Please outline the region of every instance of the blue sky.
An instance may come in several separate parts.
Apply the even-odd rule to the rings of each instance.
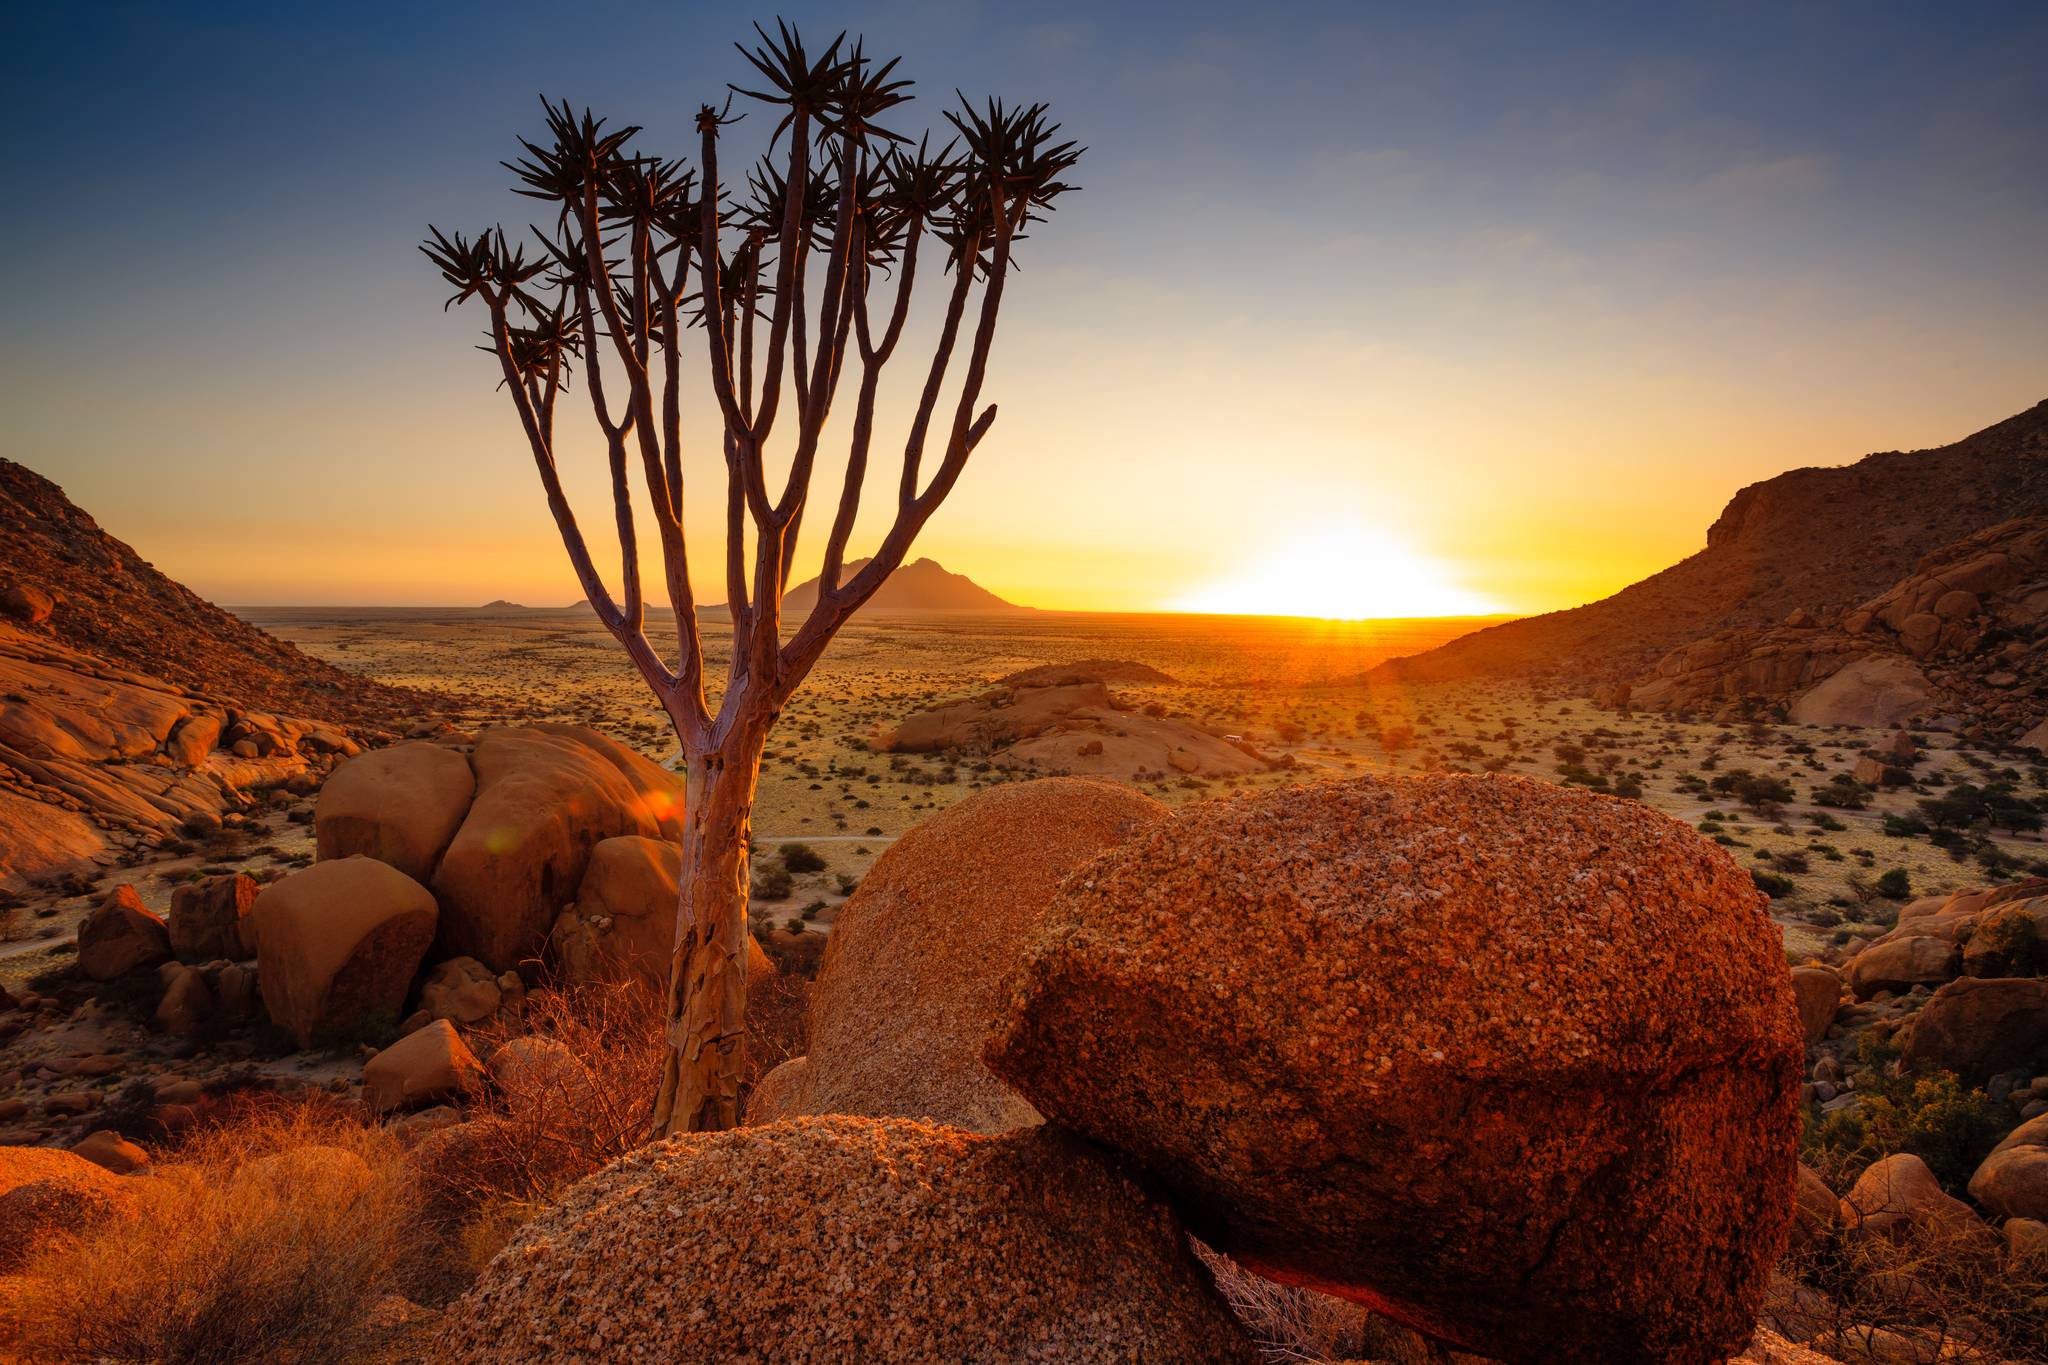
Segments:
[[[0,70],[17,112],[0,154],[11,190],[1,211],[0,452],[53,476],[111,529],[204,592],[234,603],[576,597],[518,438],[464,315],[443,316],[439,285],[412,248],[425,225],[524,221],[499,168],[547,92],[647,126],[646,146],[684,154],[694,107],[745,73],[730,46],[750,17],[784,13],[816,37],[847,27],[903,60],[923,96],[904,122],[932,120],[949,88],[1046,100],[1088,149],[1079,194],[1027,247],[991,379],[1004,418],[921,549],[1012,596],[1049,605],[1150,608],[1273,553],[1316,515],[1398,536],[1492,602],[1532,610],[1596,596],[1696,549],[1715,510],[1740,485],[1792,466],[1946,442],[2048,395],[2048,8],[2037,4],[1556,5],[594,5],[488,6],[53,6],[9,12]]]

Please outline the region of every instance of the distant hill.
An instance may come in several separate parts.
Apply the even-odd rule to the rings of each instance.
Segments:
[[[964,576],[946,570],[934,560],[923,558],[900,566],[869,601],[864,610],[1009,612],[1029,610],[1001,599]],[[818,581],[815,577],[787,591],[782,608],[784,617],[809,610],[816,602]],[[849,562],[843,570],[842,581],[848,580],[869,562],[866,558]]]
[[[502,599],[497,599],[486,603],[476,609],[482,611],[494,611],[525,610],[526,608],[521,604]]]
[[[1739,490],[1707,532],[1705,548],[1670,568],[1592,604],[1484,629],[1426,653],[1381,664],[1368,678],[1417,681],[1492,675],[1551,673],[1581,685],[1617,681],[1638,676],[1673,648],[1726,629],[1776,624],[1797,608],[1819,615],[1855,606],[1908,577],[1923,557],[2000,522],[2048,510],[2048,400],[1948,446],[1921,451],[1876,453],[1848,466],[1797,469]]]
[[[387,719],[413,713],[435,697],[374,682],[314,658],[204,600],[142,559],[131,547],[107,534],[53,482],[17,463],[0,458],[0,586],[15,586],[48,596],[53,603],[32,629],[113,665],[252,708],[331,720]]]

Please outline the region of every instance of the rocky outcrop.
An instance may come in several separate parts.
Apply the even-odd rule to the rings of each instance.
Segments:
[[[304,1047],[356,1033],[380,1020],[393,1024],[400,1018],[413,978],[435,934],[437,915],[434,897],[418,883],[384,863],[359,856],[314,865],[265,887],[252,909],[258,948],[258,979],[263,1001],[272,1020]]]
[[[2035,514],[1985,527],[1928,554],[1912,572],[1861,604],[1810,615],[1806,625],[1739,629],[1694,642],[1670,653],[1629,690],[1630,705],[1665,710],[1718,709],[1745,702],[1784,705],[1788,719],[1799,724],[1881,726],[1934,715],[1962,718],[2024,743],[2048,712],[2034,696],[2048,678],[2048,645],[2036,647],[2034,636],[2048,616],[2048,515]]]
[[[1860,1000],[1882,992],[1903,993],[1917,986],[1938,987],[1966,973],[1973,976],[2022,975],[2022,966],[2037,962],[2033,946],[2048,936],[2048,881],[2033,879],[1990,889],[1971,889],[1912,902],[1901,909],[1897,925],[1862,948],[1846,967],[1847,984]]]
[[[431,884],[441,907],[439,956],[473,956],[500,973],[540,954],[558,912],[577,895],[593,848],[604,840],[628,834],[671,842],[680,840],[681,791],[679,782],[650,761],[593,730],[581,726],[539,725],[482,733],[469,757],[476,783],[474,799],[440,860]]]
[[[1083,1143],[1042,1128],[991,1138],[905,1120],[810,1119],[654,1143],[604,1168],[521,1229],[448,1316],[435,1358],[453,1365],[650,1360],[981,1360],[1245,1362],[1258,1358],[1188,1251],[1173,1217]]]
[[[1515,778],[1438,777],[1355,781],[1202,805],[1140,832],[1063,886],[1019,973],[986,1057],[1045,1117],[1126,1154],[1151,1174],[1202,1240],[1268,1277],[1355,1298],[1438,1338],[1511,1359],[1552,1359],[1560,1341],[1599,1361],[1718,1362],[1747,1339],[1791,1214],[1803,1040],[1779,944],[1750,878],[1718,848],[1642,805]]]
[[[191,594],[99,529],[52,484],[16,463],[0,460],[0,585],[13,606],[0,618],[0,887],[92,868],[251,803],[251,793],[323,768],[337,755],[356,752],[358,733],[378,732],[439,699],[370,681],[320,662]]]
[[[986,753],[1007,766],[1067,774],[1133,775],[1142,772],[1229,775],[1264,771],[1272,765],[1247,745],[1230,742],[1183,719],[1121,706],[1102,681],[1084,680],[1041,686],[999,687],[971,699],[913,713],[876,741],[883,751]]]
[[[46,642],[89,655],[115,670],[147,678],[182,695],[226,698],[250,710],[314,717],[329,724],[387,726],[439,699],[412,690],[385,686],[313,658],[200,598],[156,569],[125,544],[108,535],[55,484],[17,463],[0,459],[0,578],[41,597],[51,609],[15,618]]]
[[[835,1113],[929,1119],[976,1131],[997,1132],[1039,1121],[1032,1107],[990,1075],[981,1058],[983,1042],[1006,999],[1003,980],[1021,959],[1061,882],[1089,860],[1170,814],[1166,807],[1120,785],[1074,777],[999,786],[976,794],[902,837],[879,859],[838,914],[812,995],[809,1052],[799,1088],[787,1076],[769,1091],[776,1115]]]
[[[154,677],[130,672],[66,645],[0,623],[0,799],[13,814],[0,822],[0,884],[111,860],[122,850],[150,846],[195,824],[218,824],[222,812],[250,807],[254,793],[313,772],[356,745],[342,731],[314,721],[241,710],[217,698],[188,692]]]
[[[386,862],[417,881],[428,883],[471,806],[476,786],[468,757],[451,748],[416,740],[363,754],[338,766],[321,787],[315,813],[316,855],[323,860],[362,854]]]

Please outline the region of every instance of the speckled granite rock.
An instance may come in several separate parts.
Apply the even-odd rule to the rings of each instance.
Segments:
[[[809,1063],[779,1077],[758,1112],[776,1117],[828,1113],[928,1119],[982,1132],[998,1132],[1040,1121],[1030,1106],[989,1074],[979,1055],[990,1025],[1005,1001],[1004,979],[1019,960],[1062,880],[1085,862],[1147,825],[1170,817],[1166,806],[1119,784],[1077,777],[1003,785],[977,794],[905,835],[880,858],[838,915],[812,995]]]
[[[1042,1127],[993,1138],[908,1120],[808,1119],[659,1142],[607,1166],[521,1230],[448,1317],[435,1359],[446,1363],[784,1360],[1253,1362],[1257,1355],[1214,1293],[1173,1218],[1083,1143]]]
[[[989,1063],[1051,1119],[1131,1155],[1152,1173],[1201,1238],[1270,1277],[1358,1299],[1437,1337],[1510,1361],[1717,1362],[1746,1342],[1791,1212],[1802,1035],[1781,951],[1750,878],[1716,847],[1643,805],[1514,778],[1440,777],[1360,780],[1203,805],[1141,833],[1062,888],[988,1048]]]

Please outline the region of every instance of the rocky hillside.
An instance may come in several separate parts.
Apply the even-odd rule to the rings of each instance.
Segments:
[[[270,788],[311,783],[334,761],[440,707],[447,699],[380,684],[317,660],[201,599],[106,533],[51,482],[18,464],[0,460],[0,892],[122,861],[192,829],[217,828],[225,815],[247,809]]]
[[[2048,610],[2048,516],[2030,516],[1998,524],[1936,551],[1908,575],[1876,597],[1844,612],[1818,613],[1799,608],[1772,626],[1726,630],[1673,651],[1646,677],[1614,689],[1607,700],[1669,711],[1708,710],[1727,715],[1779,710],[1797,724],[1870,725],[1933,721],[2042,747],[2048,740],[2048,639],[2040,630]]]
[[[380,685],[315,659],[208,602],[153,567],[126,544],[107,534],[53,482],[17,463],[0,458],[0,593],[10,601],[9,614],[38,632],[120,668],[162,679],[181,689],[229,699],[254,708],[343,722],[395,719],[417,710],[425,699],[420,694]]]
[[[932,559],[922,558],[900,566],[864,608],[871,611],[994,611],[1005,612],[1025,610],[984,589],[965,576],[948,571]],[[785,594],[783,605],[784,619],[809,610],[817,601],[817,578],[801,583]],[[842,582],[860,571],[870,561],[861,558],[845,565]]]
[[[1774,624],[1798,608],[1820,616],[1854,607],[1909,577],[1924,556],[2007,519],[2048,511],[2048,400],[1951,445],[1925,451],[1876,453],[1845,467],[1797,469],[1740,490],[1709,529],[1703,551],[1600,602],[1482,630],[1425,654],[1390,662],[1373,671],[1378,678],[1421,680],[1504,674],[1553,674],[1578,685],[1615,682],[1639,676],[1670,650],[1723,630]]]

